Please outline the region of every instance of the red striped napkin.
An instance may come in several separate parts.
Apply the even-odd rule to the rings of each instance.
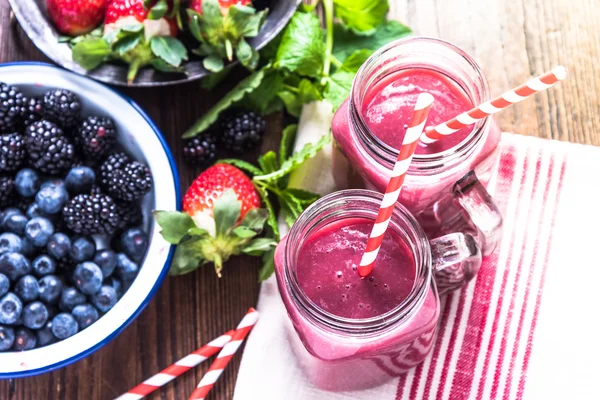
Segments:
[[[600,258],[594,253],[600,246],[600,148],[539,139],[504,133],[501,145],[501,159],[497,175],[490,183],[489,189],[503,212],[505,224],[502,242],[498,250],[485,261],[475,280],[461,290],[448,295],[442,302],[442,315],[433,351],[424,363],[403,376],[379,387],[359,392],[330,393],[316,389],[306,380],[287,343],[284,327],[287,317],[273,278],[262,286],[258,308],[263,317],[248,340],[241,366],[234,396],[235,400],[274,399],[301,400],[324,399],[379,399],[383,400],[420,399],[577,399],[599,398],[595,383],[600,369],[600,299],[597,294],[597,283],[600,279]]]

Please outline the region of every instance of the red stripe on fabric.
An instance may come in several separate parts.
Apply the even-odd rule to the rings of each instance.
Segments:
[[[471,110],[468,113],[469,116],[475,119],[482,119],[490,115],[478,108],[475,108]]]
[[[192,367],[182,366],[181,366],[174,364],[164,369],[161,373],[176,376],[178,376],[188,371]]]
[[[130,393],[138,395],[145,396],[155,390],[156,390],[157,387],[142,383],[140,384],[134,388],[128,391],[128,393]]]
[[[449,371],[449,365],[453,354],[455,350],[460,352],[460,349],[455,349],[457,337],[459,333],[459,327],[461,319],[462,319],[463,309],[465,305],[467,293],[467,290],[461,289],[455,320],[452,329],[448,349],[446,353],[441,375],[440,378],[441,383],[438,388],[436,395],[436,398],[441,398],[445,389],[448,372],[455,372],[453,371]]]
[[[532,323],[528,337],[523,366],[521,372],[521,376],[517,393],[517,397],[521,398],[524,391],[525,382],[532,349],[535,331],[537,323],[540,306],[542,298],[550,252],[552,247],[553,239],[553,235],[550,235],[548,245],[545,253],[539,292],[537,296]],[[556,200],[560,199],[566,168],[566,159],[563,159],[557,191]],[[554,229],[558,210],[556,206],[552,216],[551,233]]]
[[[501,97],[498,97],[490,102],[494,107],[499,108],[504,108],[510,106],[512,103],[508,101]]]
[[[423,362],[416,367],[414,377],[410,389],[409,387],[410,391],[409,399],[417,399],[416,395],[423,370]]]
[[[406,383],[406,375],[408,374],[404,374],[399,377],[398,388],[397,388],[395,400],[401,400],[403,396],[404,390]]]
[[[506,354],[508,337],[508,333],[512,323],[512,318],[514,314],[514,310],[517,290],[520,286],[521,275],[528,267],[527,287],[531,284],[531,280],[534,263],[525,266],[523,256],[527,247],[526,235],[522,242],[519,263],[511,293],[507,316],[500,343],[499,356],[497,366],[494,372],[492,387],[491,392],[491,397],[495,398],[497,394],[502,368]],[[538,182],[541,172],[541,166],[543,153],[541,148],[537,155],[536,168],[533,182]],[[539,229],[539,222],[536,226],[532,220],[535,211],[530,208],[528,212],[527,221],[527,226],[533,228]],[[534,185],[533,191],[530,196],[533,200],[538,192],[538,185]],[[546,184],[543,193],[547,193],[552,179],[547,179]],[[536,248],[539,241],[539,234],[535,242],[534,248]],[[526,296],[525,301],[523,308],[526,308]],[[549,173],[551,177],[551,169]],[[506,296],[506,292],[503,294]]]
[[[478,274],[464,338],[451,388],[450,399],[465,399],[469,397],[473,378],[473,373],[479,353],[487,319],[489,304],[495,282],[495,274],[498,258],[498,251],[485,259]],[[495,192],[496,203],[505,216],[511,188],[511,183],[515,177],[516,157],[515,158],[516,148],[511,145],[504,145],[501,151],[498,173],[498,178]]]
[[[487,349],[485,349],[486,354],[481,377],[482,377],[478,387],[477,400],[482,400],[483,391],[487,378],[488,370],[498,328],[499,319],[504,302],[504,296],[500,294],[491,330],[491,334]],[[516,239],[514,233],[511,237],[511,244],[508,250],[509,254],[504,267],[505,271],[502,277],[500,293],[502,294],[507,282],[509,270],[506,266],[511,265],[515,240]],[[518,195],[517,194],[517,199],[521,198],[524,183],[526,179],[529,161],[528,157],[525,157]],[[518,220],[521,215],[521,210],[517,209],[514,219]],[[489,298],[488,300],[488,309],[489,307]]]
[[[533,89],[525,85],[522,85],[522,86],[514,90],[516,94],[520,95],[518,96],[526,97],[536,93],[536,90]]]

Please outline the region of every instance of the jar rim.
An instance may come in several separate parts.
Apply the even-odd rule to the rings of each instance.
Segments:
[[[412,214],[402,204],[396,203],[389,229],[394,229],[412,250],[415,257],[415,281],[410,293],[397,305],[386,313],[367,318],[351,318],[341,317],[324,310],[311,300],[302,289],[294,272],[290,266],[294,264],[295,260],[292,250],[298,251],[303,246],[303,238],[310,237],[311,232],[322,219],[322,215],[339,205],[343,205],[346,212],[353,210],[348,206],[351,202],[372,206],[367,215],[361,215],[362,218],[374,220],[384,195],[377,192],[360,189],[351,189],[332,193],[319,199],[303,212],[288,233],[283,262],[284,280],[291,298],[304,317],[314,323],[333,332],[346,335],[358,335],[377,334],[387,330],[410,318],[423,302],[432,283],[432,258],[429,242],[424,232]],[[356,217],[356,215],[348,215],[337,220]],[[399,231],[399,224],[406,231]],[[292,242],[296,246],[289,246]]]
[[[388,167],[392,167],[398,156],[398,150],[379,139],[368,126],[357,105],[361,104],[361,94],[358,89],[359,83],[367,78],[371,70],[375,68],[379,58],[385,56],[386,53],[403,46],[408,46],[417,44],[422,45],[440,46],[453,52],[472,69],[472,73],[476,76],[477,84],[481,90],[480,103],[490,100],[489,86],[481,68],[477,63],[466,51],[452,43],[444,40],[425,36],[415,36],[407,38],[399,39],[381,48],[371,55],[361,67],[354,78],[349,101],[349,106],[352,123],[363,145],[374,148]],[[483,141],[491,123],[491,117],[488,116],[476,122],[472,130],[466,138],[456,145],[439,153],[429,154],[414,154],[409,170],[410,175],[417,175],[428,174],[441,168],[460,164],[462,160],[473,152],[479,143]],[[444,70],[436,72],[444,74]]]

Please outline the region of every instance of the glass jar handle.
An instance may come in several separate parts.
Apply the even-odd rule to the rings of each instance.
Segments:
[[[502,215],[498,207],[491,196],[483,185],[478,179],[474,171],[472,170],[454,184],[452,190],[453,196],[468,215],[471,221],[478,231],[480,247],[484,256],[491,254],[496,248],[500,242],[503,222]]]
[[[434,276],[439,293],[442,294],[448,291],[457,289],[472,279],[478,271],[482,262],[482,254],[479,246],[474,237],[469,234],[460,232],[456,232],[433,239],[430,242],[432,253]]]

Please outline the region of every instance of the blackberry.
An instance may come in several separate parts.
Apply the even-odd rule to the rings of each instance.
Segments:
[[[142,223],[143,219],[141,208],[136,202],[117,202],[117,209],[120,216],[121,220],[120,228],[124,228],[132,226],[137,226]]]
[[[220,138],[222,146],[227,149],[237,153],[242,153],[247,150],[250,150],[256,147],[261,143],[265,130],[265,120],[253,112],[240,112],[224,117],[221,122],[222,134]]]
[[[0,134],[15,132],[18,129],[24,109],[24,105],[25,99],[21,92],[16,88],[0,81]]]
[[[129,157],[125,153],[120,153],[110,154],[107,159],[103,162],[100,168],[100,182],[102,186],[105,190],[107,189],[113,176],[115,171],[123,169],[130,161]]]
[[[25,132],[27,149],[29,156],[29,161],[32,166],[42,172],[51,175],[55,175],[65,171],[73,165],[75,154],[75,150],[73,146],[60,128],[52,122],[46,120],[42,120],[33,123],[27,127]]]
[[[15,183],[13,178],[8,176],[0,176],[0,207],[5,207],[13,203],[16,196],[15,187]]]
[[[88,160],[96,162],[106,157],[116,142],[117,136],[117,131],[111,118],[105,117],[101,117],[91,116],[84,120],[80,127],[76,138],[76,142]]]
[[[32,97],[25,100],[24,105],[24,110],[22,116],[22,123],[25,128],[34,122],[41,120],[43,117],[43,102],[41,98],[36,97]]]
[[[91,195],[83,194],[75,197],[66,204],[63,209],[63,219],[67,227],[75,233],[84,235],[99,234],[103,234],[112,235],[121,224],[121,219],[115,202],[111,197],[104,195]]]
[[[69,129],[75,126],[79,121],[81,113],[81,102],[78,96],[70,91],[63,89],[54,89],[45,93],[43,100],[44,116],[45,118],[54,122],[64,129]]]
[[[206,134],[201,136],[193,138],[186,143],[183,149],[183,154],[184,158],[188,163],[206,167],[212,164],[216,158],[216,140],[213,135]]]
[[[23,163],[26,157],[26,147],[24,137],[17,133],[13,133],[0,136],[0,172],[10,172],[19,169]]]
[[[122,169],[115,169],[108,175],[108,179],[103,181],[108,194],[119,200],[128,201],[137,200],[150,191],[152,186],[152,177],[149,168],[141,163],[135,161],[125,165]]]

